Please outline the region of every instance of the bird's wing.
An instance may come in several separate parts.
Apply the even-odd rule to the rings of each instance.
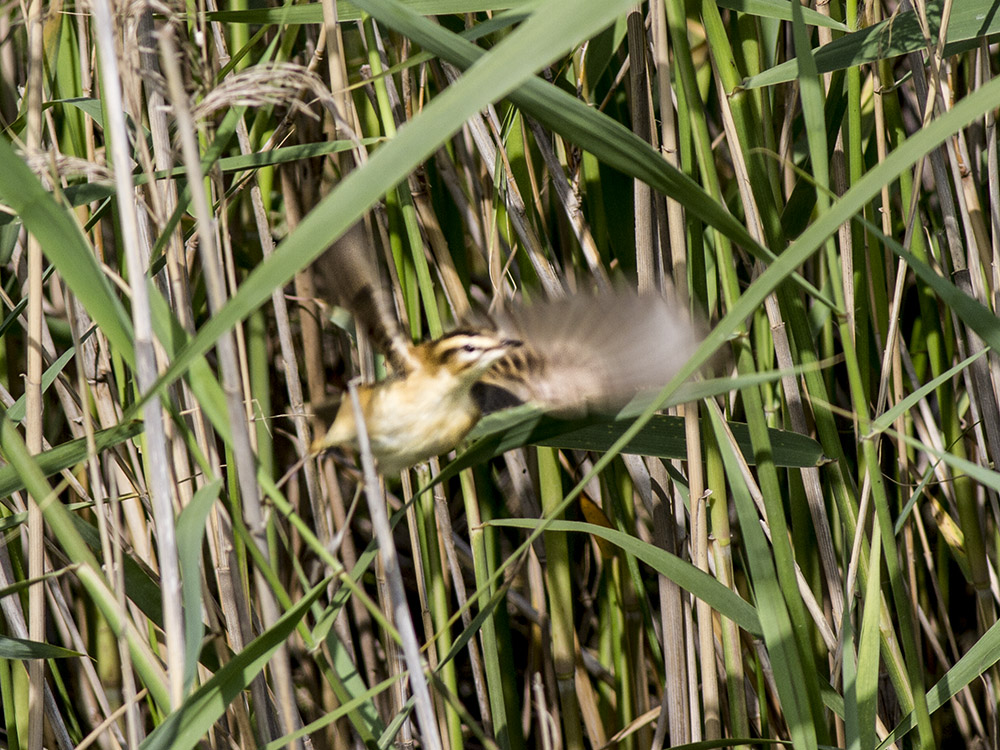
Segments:
[[[395,372],[404,375],[414,370],[413,348],[400,323],[391,296],[383,283],[362,223],[354,226],[315,262],[317,286],[321,294],[350,311],[354,315],[356,322],[368,335],[374,347],[384,354]]]
[[[496,325],[503,333],[524,343],[498,364],[482,379],[486,389],[500,389],[508,395],[498,397],[504,407],[518,401],[535,403],[564,417],[617,409],[639,393],[662,388],[688,360],[702,340],[705,328],[682,307],[655,294],[641,294],[622,290],[615,293],[592,296],[576,294],[562,299],[517,307],[496,318]],[[484,411],[490,411],[490,403],[484,402]]]

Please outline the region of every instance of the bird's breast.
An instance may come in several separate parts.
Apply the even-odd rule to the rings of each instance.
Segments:
[[[478,421],[480,412],[467,387],[455,389],[454,380],[445,373],[422,377],[410,377],[384,383],[375,389],[365,418],[373,453],[377,457],[384,472],[392,473],[452,449]]]

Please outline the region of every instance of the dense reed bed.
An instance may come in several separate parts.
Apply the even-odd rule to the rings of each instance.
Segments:
[[[998,563],[1000,215],[996,6],[984,1],[801,5],[777,0],[683,2],[379,0],[266,7],[26,0],[0,6],[0,530],[0,711],[5,748],[258,747],[636,748],[674,746],[997,747]],[[359,372],[384,376],[384,366],[325,292],[340,247],[353,239],[385,267],[397,309],[415,339],[439,335],[474,308],[627,284],[666,291],[712,322],[704,343],[680,377],[643,410],[572,425],[523,409],[491,415],[456,453],[387,481],[370,507],[353,454],[308,457],[315,410]]]

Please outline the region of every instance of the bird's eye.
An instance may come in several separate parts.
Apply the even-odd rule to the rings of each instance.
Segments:
[[[467,344],[462,347],[463,351],[471,353],[475,351],[476,351],[476,347],[471,344]]]

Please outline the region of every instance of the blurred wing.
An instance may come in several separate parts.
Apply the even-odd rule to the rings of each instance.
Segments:
[[[496,365],[483,380],[487,385],[504,390],[519,401],[532,402],[563,416],[573,416],[592,411],[608,411],[622,406],[638,393],[660,389],[676,374],[698,347],[704,332],[685,309],[656,295],[621,292],[598,296],[578,295],[514,309],[497,321],[498,328],[512,338],[518,338],[525,344]]]
[[[362,223],[357,223],[315,262],[316,286],[325,298],[348,309],[354,316],[357,324],[365,330],[374,346],[386,356],[395,372],[405,375],[415,367],[410,341],[403,331],[391,297],[382,282]]]

